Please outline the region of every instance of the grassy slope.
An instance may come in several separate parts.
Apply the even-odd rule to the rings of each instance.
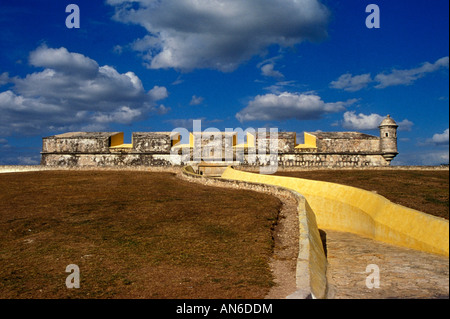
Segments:
[[[276,221],[281,202],[274,197],[254,192],[209,187],[185,182],[168,173],[128,172],[36,172],[0,175],[0,298],[262,298],[268,292],[273,280],[268,264],[273,244],[271,229]],[[81,289],[67,289],[64,283],[68,274],[64,271],[69,263],[80,266]]]

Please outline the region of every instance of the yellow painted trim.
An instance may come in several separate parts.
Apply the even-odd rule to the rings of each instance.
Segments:
[[[233,143],[234,147],[239,148],[248,148],[255,147],[255,136],[252,134],[247,132],[246,134],[247,138],[247,143],[241,144],[237,144],[236,146],[237,140],[237,135],[234,135],[233,138]]]
[[[175,139],[173,140],[174,142],[177,141],[177,143],[174,143],[173,148],[183,148],[188,147],[193,148],[194,146],[194,135],[192,133],[188,133],[190,134],[189,139],[189,144],[180,144],[181,138],[180,134],[178,134],[176,140]]]
[[[119,133],[112,136],[111,137],[111,143],[110,147],[116,147],[123,144],[124,142],[124,133],[122,132]]]
[[[129,149],[133,148],[133,144],[124,144],[124,134],[125,133],[121,132],[112,136],[111,137],[111,142],[110,149],[122,149],[124,148]]]
[[[299,254],[297,259],[296,280],[297,288],[309,287],[312,294],[316,299],[325,299],[327,295],[327,279],[326,275],[327,265],[327,261],[319,231],[317,224],[316,217],[310,206],[303,195],[299,195],[298,215],[299,225]]]
[[[274,185],[283,187],[296,191],[305,197],[316,217],[318,228],[329,229],[354,233],[377,240],[400,246],[427,252],[449,256],[449,221],[393,203],[381,195],[357,188],[338,184],[288,177],[257,174],[235,170],[229,167],[222,173],[222,178]]]
[[[112,146],[109,148],[113,149],[126,148],[133,148],[133,144],[121,144],[116,146]]]
[[[317,143],[316,138],[315,136],[305,132],[304,135],[304,139],[305,143],[296,145],[295,148],[317,148]]]

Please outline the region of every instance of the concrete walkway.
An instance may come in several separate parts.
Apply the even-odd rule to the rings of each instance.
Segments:
[[[407,299],[411,298],[416,299],[449,298],[449,259],[445,257],[390,245],[352,234],[328,230],[325,230],[326,234],[327,253],[329,266],[327,272],[330,288],[329,298],[342,299]],[[369,289],[366,285],[366,277],[375,275],[373,269],[366,273],[366,267],[371,264],[378,265],[380,287]],[[369,284],[375,281],[369,280]]]

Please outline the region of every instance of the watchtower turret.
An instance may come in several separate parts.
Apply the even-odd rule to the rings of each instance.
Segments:
[[[397,130],[398,126],[394,120],[388,115],[381,123],[379,127],[380,131],[380,148],[384,158],[390,163],[395,157],[398,153],[397,146]]]

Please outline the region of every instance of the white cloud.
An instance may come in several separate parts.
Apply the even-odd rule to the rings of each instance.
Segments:
[[[99,66],[97,62],[79,53],[71,53],[64,47],[56,49],[49,48],[45,45],[38,48],[34,51],[30,53],[29,62],[35,66],[48,68],[66,74],[71,74],[76,76],[91,77],[96,75],[99,70]]]
[[[156,86],[148,92],[149,96],[155,101],[161,100],[167,98],[168,96],[168,92],[166,88],[164,87]]]
[[[339,112],[345,110],[346,106],[353,104],[357,100],[350,100],[346,102],[325,103],[320,96],[313,94],[306,94],[285,92],[278,94],[272,94],[258,95],[242,110],[236,114],[236,118],[241,122],[258,120],[263,121],[295,119],[301,120],[320,119],[324,114]]]
[[[45,68],[41,71],[29,74],[23,78],[15,77],[11,79],[13,87],[6,91],[0,93],[0,134],[8,135],[14,132],[19,132],[31,134],[44,131],[50,128],[63,130],[84,127],[90,127],[104,128],[107,123],[129,123],[143,118],[153,112],[161,112],[161,107],[157,108],[154,103],[169,96],[166,88],[157,86],[146,92],[140,79],[132,72],[120,73],[114,68],[110,66],[99,66],[97,62],[79,53],[72,53],[64,48],[54,49],[43,46],[30,53],[30,63],[35,66]]]
[[[346,91],[353,92],[360,90],[364,88],[371,82],[372,82],[371,75],[369,74],[365,74],[353,76],[352,74],[344,74],[339,77],[338,80],[330,82],[330,87],[338,89],[342,89]]]
[[[274,70],[274,64],[270,63],[268,64],[266,64],[261,67],[261,71],[264,76],[278,78],[283,78],[284,76],[282,73],[276,70]]]
[[[330,87],[337,89],[342,89],[346,91],[353,92],[358,91],[366,87],[373,82],[379,83],[374,88],[382,89],[390,86],[405,85],[410,85],[418,79],[423,77],[429,73],[435,72],[441,69],[449,68],[449,56],[438,59],[435,63],[424,62],[419,68],[400,70],[395,69],[388,73],[380,73],[376,75],[374,79],[372,79],[370,74],[353,75],[349,73],[341,75],[337,80],[330,83]]]
[[[402,70],[398,70],[394,69],[391,73],[380,73],[375,77],[375,81],[380,83],[374,87],[379,88],[385,88],[390,86],[405,85],[409,85],[413,83],[418,79],[423,77],[428,73],[434,72],[442,68],[449,68],[449,56],[440,59],[433,63],[425,62],[420,67],[411,69]]]
[[[431,141],[437,145],[448,145],[449,143],[449,130],[448,128],[442,133],[440,133],[434,134],[431,140]]]
[[[232,71],[241,63],[256,55],[263,53],[271,45],[278,45],[284,47],[292,46],[306,40],[315,41],[326,37],[329,12],[327,8],[317,0],[164,0],[108,0],[107,3],[115,7],[114,19],[121,22],[141,25],[148,31],[148,35],[134,42],[131,47],[141,53],[149,68],[173,68],[187,70],[198,68],[209,68],[224,71]]]
[[[193,106],[194,105],[199,105],[203,103],[204,99],[203,97],[198,97],[195,95],[193,95],[191,100],[189,104],[189,105]]]
[[[385,117],[377,114],[371,113],[373,114],[367,115],[361,113],[357,114],[353,111],[344,112],[342,125],[345,129],[358,130],[373,130],[378,128],[378,127]]]
[[[96,122],[101,123],[115,123],[128,124],[132,122],[140,116],[141,116],[141,111],[134,109],[132,109],[126,106],[124,106],[119,109],[115,111],[108,114],[101,113],[93,116],[93,118]]]
[[[358,130],[374,130],[378,129],[378,128],[381,123],[386,117],[375,113],[368,115],[361,113],[358,114],[354,111],[349,111],[344,113],[343,118],[343,122],[342,120],[341,124],[345,129]],[[410,131],[414,123],[408,120],[409,119],[405,119],[397,123],[399,127],[398,128],[399,131]]]

